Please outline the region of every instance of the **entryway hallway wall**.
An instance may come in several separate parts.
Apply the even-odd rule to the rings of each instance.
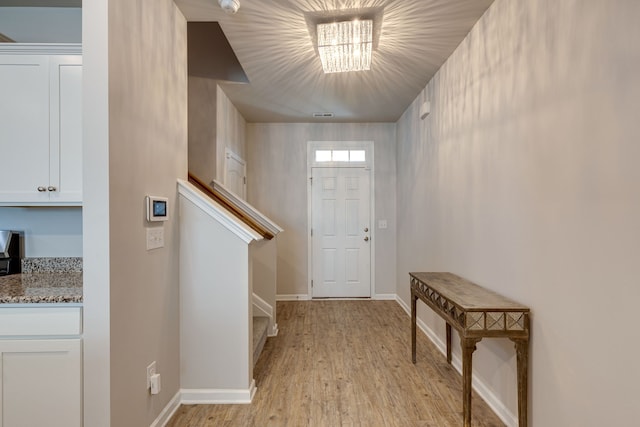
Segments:
[[[640,25],[640,2],[633,0],[596,0],[530,1],[496,0],[411,106],[398,123],[398,294],[407,305],[410,301],[407,271],[450,271],[532,307],[532,334],[530,364],[530,426],[552,427],[630,426],[637,422],[637,408],[640,397],[640,377],[637,303],[640,299],[638,265],[640,250],[640,143],[639,103],[640,95]],[[474,354],[473,371],[502,408],[517,414],[515,356],[512,343],[484,339]],[[419,316],[443,340],[445,323],[421,306]],[[418,109],[425,100],[431,101],[431,114],[421,122]]]
[[[396,162],[395,157],[396,125],[386,123],[339,124],[292,123],[288,124],[247,124],[248,180],[248,201],[266,215],[274,219],[285,231],[278,238],[278,295],[282,298],[308,298],[307,194],[308,185],[307,168],[307,141],[374,141],[375,197],[375,206],[372,225],[376,229],[371,239],[375,239],[375,297],[389,297],[396,294],[395,262],[396,256]],[[381,219],[387,219],[388,229],[378,229],[376,222]]]

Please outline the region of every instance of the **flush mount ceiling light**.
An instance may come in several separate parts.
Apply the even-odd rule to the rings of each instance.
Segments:
[[[218,2],[221,8],[228,14],[234,14],[239,10],[240,6],[240,1],[238,0],[218,0]]]
[[[340,22],[322,23],[317,25],[317,46],[324,72],[329,73],[370,70],[371,62],[373,38],[373,20],[353,20]]]

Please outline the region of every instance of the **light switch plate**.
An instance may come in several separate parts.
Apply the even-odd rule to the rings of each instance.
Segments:
[[[146,249],[150,250],[159,248],[164,247],[164,227],[151,227],[146,229]]]

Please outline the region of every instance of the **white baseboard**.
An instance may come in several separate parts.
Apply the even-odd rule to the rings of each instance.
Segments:
[[[181,394],[179,390],[154,421],[149,427],[164,427],[175,413],[181,405]]]
[[[409,306],[401,299],[399,295],[396,295],[396,301],[410,317],[411,314],[411,311]]]
[[[375,294],[373,298],[371,299],[378,300],[397,300],[397,295],[395,294]]]
[[[279,301],[304,301],[309,300],[311,299],[309,295],[307,294],[280,294],[276,296],[276,300]]]
[[[252,380],[250,387],[246,389],[181,389],[181,404],[250,404],[256,392],[255,380]]]
[[[248,390],[204,389],[180,389],[149,427],[164,427],[169,421],[182,404],[250,404],[256,392],[255,380],[253,380]]]
[[[518,427],[518,419],[517,415],[512,413],[481,379],[479,379],[476,375],[472,374],[472,388],[476,391],[503,422],[509,427]],[[446,356],[446,343],[421,319],[417,318],[416,324],[421,331],[433,342],[445,358]],[[452,354],[452,365],[462,376],[462,365],[460,356],[456,354]],[[409,316],[411,316],[411,308],[398,296],[396,300]]]
[[[276,337],[278,334],[278,327],[277,323],[274,323],[273,326],[268,333],[268,337]]]
[[[312,300],[311,296],[307,294],[280,294],[276,296],[276,301],[303,301]],[[397,294],[376,294],[370,299],[375,300],[398,300]],[[363,298],[327,298],[333,300],[363,300]]]
[[[518,419],[517,414],[512,413],[504,404],[487,386],[483,381],[479,380],[476,376],[472,376],[472,386],[488,405],[505,424],[508,427],[518,427],[519,422]],[[457,364],[456,369],[460,372],[462,371],[460,358],[457,358]]]
[[[254,315],[254,317],[257,311],[265,317],[272,319],[273,317],[273,307],[264,300],[259,296],[253,292],[252,296],[252,300]]]
[[[265,317],[269,318],[269,327],[267,333],[268,337],[272,337],[277,336],[278,330],[273,314],[273,307],[256,294],[254,292],[252,296],[252,301],[253,315],[260,314]]]

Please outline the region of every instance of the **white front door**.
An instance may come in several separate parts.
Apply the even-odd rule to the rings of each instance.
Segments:
[[[316,298],[337,297],[371,297],[371,248],[370,182],[370,170],[366,168],[352,167],[313,167],[312,172],[312,215],[312,296]]]

